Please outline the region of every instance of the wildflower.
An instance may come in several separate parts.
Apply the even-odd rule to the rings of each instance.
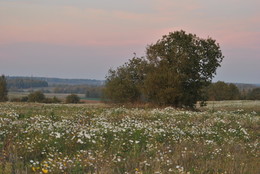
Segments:
[[[77,143],[83,144],[84,143],[80,138],[79,140],[78,138]]]
[[[36,172],[36,168],[34,167],[32,167],[32,171],[35,172]]]
[[[48,172],[48,170],[43,168],[42,167],[42,172],[45,174],[49,173]]]
[[[61,136],[62,135],[58,132],[56,132],[56,138],[60,138]]]

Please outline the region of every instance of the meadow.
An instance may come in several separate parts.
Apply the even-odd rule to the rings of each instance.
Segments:
[[[203,173],[208,174],[214,173],[240,174],[244,173],[253,174],[260,173],[259,162],[260,150],[259,146],[260,126],[260,101],[229,101],[227,102],[211,102],[208,106],[197,111],[191,111],[176,109],[171,107],[161,108],[139,107],[139,108],[112,106],[101,104],[46,104],[24,103],[0,103],[0,174],[18,173],[16,174],[49,173],[57,174],[61,173],[72,174],[90,173],[103,174],[162,174],[166,173],[197,174]]]

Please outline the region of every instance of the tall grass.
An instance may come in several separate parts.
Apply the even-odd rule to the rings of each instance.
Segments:
[[[0,173],[74,173],[144,173],[199,173],[259,173],[259,129],[259,113],[241,108],[231,107],[225,111],[225,107],[215,106],[215,111],[209,108],[201,112],[195,112],[175,109],[170,107],[161,109],[151,108],[144,109],[138,108],[110,107],[103,105],[66,105],[58,104],[54,105],[38,104],[0,103]]]

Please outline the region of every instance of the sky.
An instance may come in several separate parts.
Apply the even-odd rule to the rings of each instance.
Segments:
[[[239,83],[260,83],[260,0],[250,0],[178,0],[0,0],[0,74],[11,76],[23,76],[73,78],[83,78],[104,80],[109,68],[116,68],[133,57],[135,52],[138,57],[145,56],[145,50],[148,45],[155,43],[164,35],[179,30],[194,34],[201,38],[211,37],[218,42],[225,57],[213,81],[221,81]]]

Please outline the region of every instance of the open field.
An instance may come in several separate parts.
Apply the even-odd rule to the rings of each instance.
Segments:
[[[231,101],[211,103],[200,112],[195,112],[175,109],[170,107],[160,109],[152,108],[135,108],[113,107],[103,104],[82,104],[76,105],[54,104],[10,103],[0,103],[0,174],[17,173],[21,174],[42,173],[52,173],[56,174],[63,173],[111,173],[116,174],[127,173],[131,174],[170,173],[194,174],[207,173],[226,173],[239,174],[246,173],[255,174],[260,173],[259,165],[260,157],[259,139],[260,133],[260,102],[248,101]]]
[[[258,112],[260,115],[260,101],[258,100],[232,100],[230,101],[208,101],[206,107],[200,108],[203,110],[207,110],[216,111],[223,110],[228,111],[241,110],[241,109],[245,111],[246,112],[253,112],[251,111]]]

